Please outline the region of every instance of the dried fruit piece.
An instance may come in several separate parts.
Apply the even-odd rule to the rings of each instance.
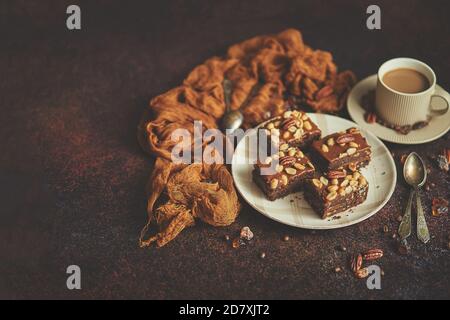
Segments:
[[[363,259],[361,254],[356,254],[358,255],[354,255],[351,260],[351,270],[355,273],[359,270],[360,270],[362,265]]]
[[[364,252],[363,259],[366,261],[370,261],[379,259],[379,258],[383,257],[383,251],[380,249],[370,249],[372,250],[368,250],[365,254]]]
[[[377,121],[377,117],[375,113],[371,112],[367,112],[365,115],[365,119],[367,123],[372,124],[376,122]]]
[[[253,233],[248,226],[246,226],[242,228],[240,232],[240,239],[242,239],[248,241],[252,240],[252,239],[254,235]]]
[[[439,216],[443,214],[447,214],[448,212],[448,206],[449,204],[447,200],[442,198],[433,198],[432,203],[432,215],[435,216]]]
[[[245,242],[240,238],[235,238],[232,243],[232,247],[235,249],[239,248],[240,246],[245,245]]]
[[[439,168],[444,171],[447,172],[449,171],[449,162],[447,156],[442,154],[439,154],[436,159],[438,164]]]

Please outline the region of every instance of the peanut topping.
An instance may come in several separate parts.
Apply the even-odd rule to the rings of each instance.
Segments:
[[[276,179],[272,179],[270,183],[271,190],[272,188],[273,190],[277,188],[278,186],[279,180],[275,178]]]

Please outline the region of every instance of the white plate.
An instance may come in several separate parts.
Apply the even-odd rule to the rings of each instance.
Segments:
[[[299,192],[273,202],[266,199],[265,195],[253,181],[252,176],[253,165],[249,164],[248,145],[250,135],[255,134],[255,131],[250,132],[241,140],[236,149],[232,161],[232,173],[237,189],[245,200],[255,209],[264,215],[274,220],[287,225],[309,229],[334,229],[356,224],[372,216],[385,205],[390,198],[395,188],[397,175],[394,161],[390,153],[383,143],[373,135],[363,129],[361,129],[372,148],[372,159],[368,167],[362,169],[362,173],[367,179],[369,183],[369,190],[367,200],[362,204],[338,215],[333,218],[321,219],[303,198],[303,194]],[[329,115],[319,114],[308,114],[311,119],[321,128],[323,136],[352,127],[358,126],[349,120]]]
[[[420,144],[429,142],[437,139],[446,134],[450,128],[450,111],[441,116],[432,118],[429,124],[425,127],[418,130],[413,130],[406,135],[401,134],[377,123],[371,124],[367,123],[364,119],[364,114],[365,112],[360,103],[363,96],[368,92],[376,89],[377,75],[373,75],[359,82],[352,90],[349,95],[347,102],[348,111],[352,119],[362,128],[366,129],[385,141],[401,144]],[[450,97],[449,93],[445,91],[442,87],[436,84],[436,94]],[[436,104],[444,101],[436,100]]]

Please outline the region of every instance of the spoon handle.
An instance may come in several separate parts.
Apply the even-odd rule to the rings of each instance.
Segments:
[[[233,85],[232,81],[228,80],[229,79],[224,79],[223,82],[224,99],[226,110],[226,112],[229,112],[230,110],[231,101],[231,97],[233,89],[232,87]]]
[[[418,189],[416,192],[417,210],[417,235],[418,239],[424,243],[426,243],[430,240],[430,236],[429,232],[425,218],[423,209],[420,197],[420,193]]]
[[[411,189],[410,194],[405,211],[405,212],[398,230],[398,234],[400,235],[402,241],[411,235],[411,210],[413,197],[415,192],[414,189]]]

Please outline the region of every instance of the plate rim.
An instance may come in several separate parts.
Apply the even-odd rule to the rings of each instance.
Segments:
[[[373,134],[380,139],[392,143],[404,145],[413,145],[429,143],[438,139],[445,135],[450,129],[450,124],[447,128],[433,136],[428,138],[404,141],[400,141],[390,138],[391,135],[387,134],[385,135],[378,132],[377,128],[389,129],[377,123],[371,124],[376,126],[369,128],[368,124],[364,121],[358,121],[356,115],[358,107],[361,109],[363,109],[358,105],[351,106],[349,102],[351,98],[355,93],[358,86],[362,85],[363,82],[367,82],[372,81],[372,78],[376,78],[378,74],[372,74],[359,81],[352,89],[349,94],[346,101],[347,110],[351,118],[357,125]],[[443,88],[438,84],[435,84],[438,88],[448,93],[448,91]],[[377,132],[373,131],[374,127]]]
[[[385,199],[374,209],[369,213],[357,219],[345,222],[345,223],[326,226],[316,226],[300,225],[284,221],[272,216],[270,216],[258,208],[250,201],[249,201],[244,193],[236,182],[235,173],[234,169],[235,165],[236,153],[233,154],[231,166],[232,166],[231,171],[234,183],[239,193],[250,206],[259,213],[268,218],[279,223],[297,228],[309,230],[329,230],[345,228],[362,222],[370,218],[380,211],[387,203],[391,198],[395,190],[397,183],[397,170],[395,162],[389,150],[383,142],[375,135],[364,128],[361,128],[365,134],[370,135],[374,139],[379,142],[381,146],[386,152],[393,171],[393,181]],[[346,121],[359,128],[358,124],[347,119],[332,115],[326,114],[306,113],[309,115],[331,117]],[[236,151],[239,146],[251,132],[247,132],[236,147]],[[272,119],[270,119],[258,125],[255,129],[256,129]]]

